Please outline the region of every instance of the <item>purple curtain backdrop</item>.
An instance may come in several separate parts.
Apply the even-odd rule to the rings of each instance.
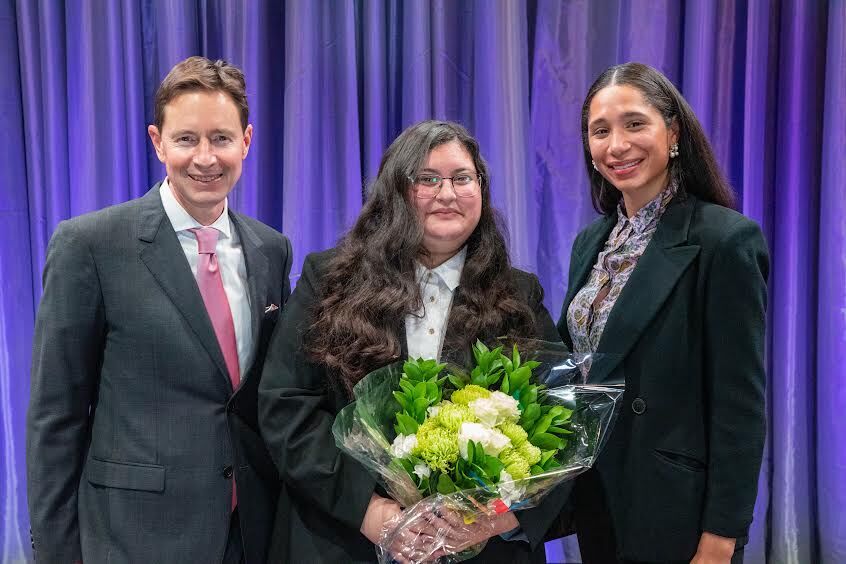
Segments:
[[[0,127],[7,139],[0,161],[4,177],[0,207],[0,472],[0,564],[30,560],[25,492],[24,429],[32,332],[47,241],[60,220],[142,195],[163,173],[146,137],[156,85],[175,62],[192,54],[226,58],[245,69],[256,137],[231,205],[284,231],[295,244],[295,277],[305,253],[331,246],[357,216],[367,182],[375,176],[383,149],[406,125],[431,117],[462,121],[476,134],[491,165],[494,200],[507,221],[514,264],[538,273],[547,293],[546,305],[556,317],[563,299],[571,244],[576,232],[594,217],[581,155],[579,115],[582,98],[593,79],[608,65],[635,59],[658,67],[680,87],[701,120],[738,195],[738,208],[761,224],[771,246],[769,369],[769,435],[746,562],[846,563],[846,367],[846,176],[842,164],[846,139],[846,3],[842,0],[358,0],[122,0],[0,0]],[[579,561],[577,545],[570,539],[546,545],[551,562]]]

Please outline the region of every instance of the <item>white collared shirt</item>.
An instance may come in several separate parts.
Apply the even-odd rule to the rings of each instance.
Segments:
[[[238,233],[232,226],[228,212],[228,200],[224,200],[224,210],[216,221],[209,226],[220,231],[215,251],[220,268],[223,284],[229,303],[234,325],[241,378],[252,362],[253,348],[251,325],[251,314],[247,281],[246,264]],[[193,273],[196,278],[199,259],[197,238],[188,229],[204,227],[203,225],[191,216],[176,199],[166,178],[160,186],[160,194],[164,210],[174,229]]]
[[[405,317],[406,338],[409,357],[439,360],[455,290],[459,284],[466,257],[466,246],[454,256],[431,271],[420,263],[416,264],[416,278],[420,286],[423,305],[421,310]]]

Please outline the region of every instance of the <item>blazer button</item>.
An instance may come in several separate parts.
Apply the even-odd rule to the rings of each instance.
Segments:
[[[632,405],[632,409],[634,413],[638,415],[642,415],[646,410],[647,405],[644,399],[638,397],[633,400]]]
[[[224,467],[222,474],[225,479],[229,479],[232,478],[233,474],[233,468],[231,465],[227,465],[229,466]]]

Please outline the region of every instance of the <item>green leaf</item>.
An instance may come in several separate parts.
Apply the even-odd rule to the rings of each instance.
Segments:
[[[531,385],[527,387],[526,391],[522,392],[522,396],[521,398],[524,403],[527,407],[529,404],[536,403],[538,398],[538,390],[537,386]]]
[[[521,363],[521,360],[519,352],[517,347],[514,343],[512,352],[513,364],[515,368],[520,367]]]
[[[445,495],[458,491],[454,483],[448,474],[443,473],[438,476],[437,492]]]
[[[562,441],[554,435],[546,433],[537,433],[529,439],[532,444],[543,450],[552,449],[557,450],[562,448]]]
[[[405,394],[397,391],[392,391],[393,395],[404,411],[410,411],[410,404]]]
[[[480,443],[475,443],[474,446],[475,450],[474,461],[475,464],[478,464],[485,459],[486,456],[483,445]]]
[[[553,457],[556,452],[556,450],[543,450],[542,453],[541,458],[538,464],[542,466],[551,458]]]
[[[562,427],[554,426],[550,426],[547,430],[548,433],[552,433],[560,435],[565,434],[570,434],[574,433],[570,430]]]
[[[478,386],[482,387],[487,388],[486,381],[487,383],[487,377],[485,373],[478,367],[471,372],[471,383]]]
[[[501,368],[490,373],[487,378],[485,388],[489,388],[493,385],[499,380],[503,373]]]
[[[410,396],[412,395],[412,391],[415,385],[407,378],[401,378],[399,381],[399,385],[403,392]]]
[[[414,476],[414,464],[410,460],[406,459],[394,459],[397,460],[406,472],[410,475]]]
[[[552,416],[547,413],[546,415],[542,416],[535,426],[533,430],[533,435],[541,434],[546,432],[550,425],[552,420]]]
[[[522,387],[527,384],[531,375],[531,371],[527,367],[523,366],[511,372],[511,382],[513,387],[518,388]]]
[[[537,465],[533,465],[530,469],[530,473],[532,476],[540,474],[546,471],[541,466]]]
[[[560,467],[562,465],[554,458],[550,458],[543,466],[546,471],[552,470],[552,469]]]
[[[457,389],[462,389],[466,386],[466,381],[456,375],[450,374],[447,378],[453,386]]]
[[[421,423],[425,420],[429,404],[429,400],[425,397],[424,397],[414,399],[413,408],[413,414],[418,423]]]
[[[467,451],[467,462],[471,464],[473,463],[475,452],[475,445],[474,441],[470,440],[469,442],[468,440]]]
[[[409,360],[404,363],[403,367],[403,371],[408,377],[410,379],[414,381],[420,381],[422,378],[422,372],[419,367],[417,360]]]
[[[426,398],[426,384],[423,382],[419,382],[414,386],[413,395],[413,399],[422,398]]]
[[[405,435],[409,435],[414,434],[417,432],[419,425],[417,421],[406,413],[397,413],[397,421],[400,429],[399,433]]]
[[[527,427],[539,418],[541,413],[541,408],[539,404],[535,403],[529,403],[523,411],[521,418],[521,421],[524,427]]]
[[[505,394],[509,394],[509,375],[506,373],[504,377],[500,386],[500,391]]]
[[[491,456],[486,455],[484,459],[483,466],[484,471],[488,477],[494,479],[498,479],[501,472],[504,467],[504,465],[498,458]]]
[[[556,415],[553,421],[553,424],[561,424],[570,421],[572,414],[573,410],[566,408],[562,408],[562,412],[558,415]]]
[[[481,364],[483,356],[487,354],[490,350],[479,340],[477,340],[475,345],[472,348],[475,360],[477,364]]]

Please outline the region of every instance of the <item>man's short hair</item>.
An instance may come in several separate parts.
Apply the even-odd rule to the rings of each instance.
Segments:
[[[192,56],[176,64],[169,72],[161,83],[156,93],[154,111],[154,125],[161,131],[164,119],[164,110],[166,105],[175,98],[184,93],[195,91],[219,91],[226,94],[232,99],[239,111],[242,129],[247,129],[249,114],[244,75],[240,69],[223,60],[212,61],[202,56]]]

